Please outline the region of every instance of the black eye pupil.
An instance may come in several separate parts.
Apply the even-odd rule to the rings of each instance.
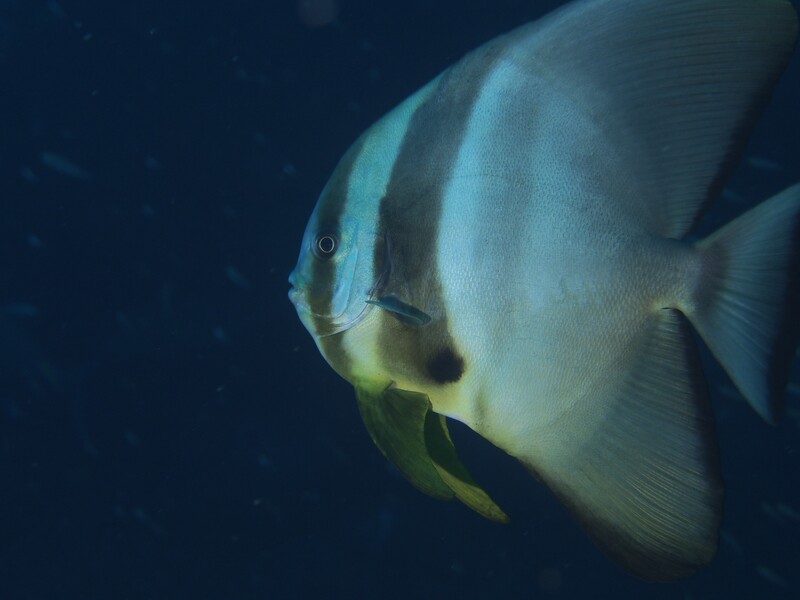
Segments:
[[[316,241],[316,246],[320,256],[326,258],[331,256],[335,253],[337,246],[337,241],[335,237],[329,234],[319,235]]]

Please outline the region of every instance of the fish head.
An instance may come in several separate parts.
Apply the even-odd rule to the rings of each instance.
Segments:
[[[400,173],[396,168],[411,120],[417,109],[428,100],[436,87],[437,77],[373,124],[350,147],[332,173],[309,220],[302,242],[299,260],[289,279],[292,288],[289,294],[301,320],[311,334],[324,358],[342,377],[354,384],[368,380],[377,387],[389,385],[399,367],[395,361],[386,361],[376,349],[377,340],[388,319],[377,316],[390,314],[390,327],[404,320],[408,323],[426,322],[430,308],[426,305],[416,306],[417,295],[410,293],[420,287],[399,269],[397,260],[415,240],[414,236],[398,236],[396,231],[408,229],[403,224],[424,218],[423,214],[412,214],[392,200],[394,180],[408,193],[417,185],[416,171],[426,171],[426,155],[417,145],[411,153],[415,160],[400,161],[406,166]]]
[[[298,261],[289,278],[290,285],[289,296],[303,324],[315,340],[340,334],[357,325],[371,308],[368,302],[378,288],[384,273],[374,273],[373,264],[375,248],[381,245],[380,237],[369,224],[353,215],[342,215],[331,210],[332,206],[342,203],[330,184],[323,193],[308,223],[302,241]],[[328,218],[332,214],[337,214],[335,219]]]

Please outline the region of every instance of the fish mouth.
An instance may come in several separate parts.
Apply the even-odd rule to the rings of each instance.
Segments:
[[[303,299],[303,295],[301,290],[294,287],[290,287],[288,291],[288,298],[297,311],[299,313],[310,312],[310,309],[308,305]]]
[[[288,297],[290,301],[296,306],[302,305],[306,304],[301,299],[302,294],[301,290],[292,286],[288,291]]]
[[[299,278],[295,271],[292,271],[288,278],[289,288],[288,293],[288,297],[291,303],[299,310],[310,311],[308,304],[303,299],[303,290],[300,284]]]

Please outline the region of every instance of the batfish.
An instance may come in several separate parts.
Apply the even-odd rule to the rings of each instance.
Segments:
[[[361,416],[375,444],[412,484],[435,498],[456,498],[491,520],[509,519],[458,459],[446,419],[458,420],[509,454],[549,487],[605,553],[631,573],[660,582],[684,577],[710,562],[717,548],[723,491],[715,430],[696,340],[704,343],[754,410],[769,423],[778,419],[797,332],[800,184],[786,189],[700,240],[691,233],[741,155],[746,138],[793,51],[799,25],[791,3],[783,0],[579,0],[489,42],[465,56],[369,128],[344,155],[321,194],[303,236],[299,260],[290,278],[290,299],[328,364],[354,386]]]

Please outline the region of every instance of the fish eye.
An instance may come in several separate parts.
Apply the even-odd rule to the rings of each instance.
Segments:
[[[313,246],[314,254],[321,259],[329,259],[335,254],[338,248],[338,239],[336,235],[331,233],[321,233],[316,236]]]

